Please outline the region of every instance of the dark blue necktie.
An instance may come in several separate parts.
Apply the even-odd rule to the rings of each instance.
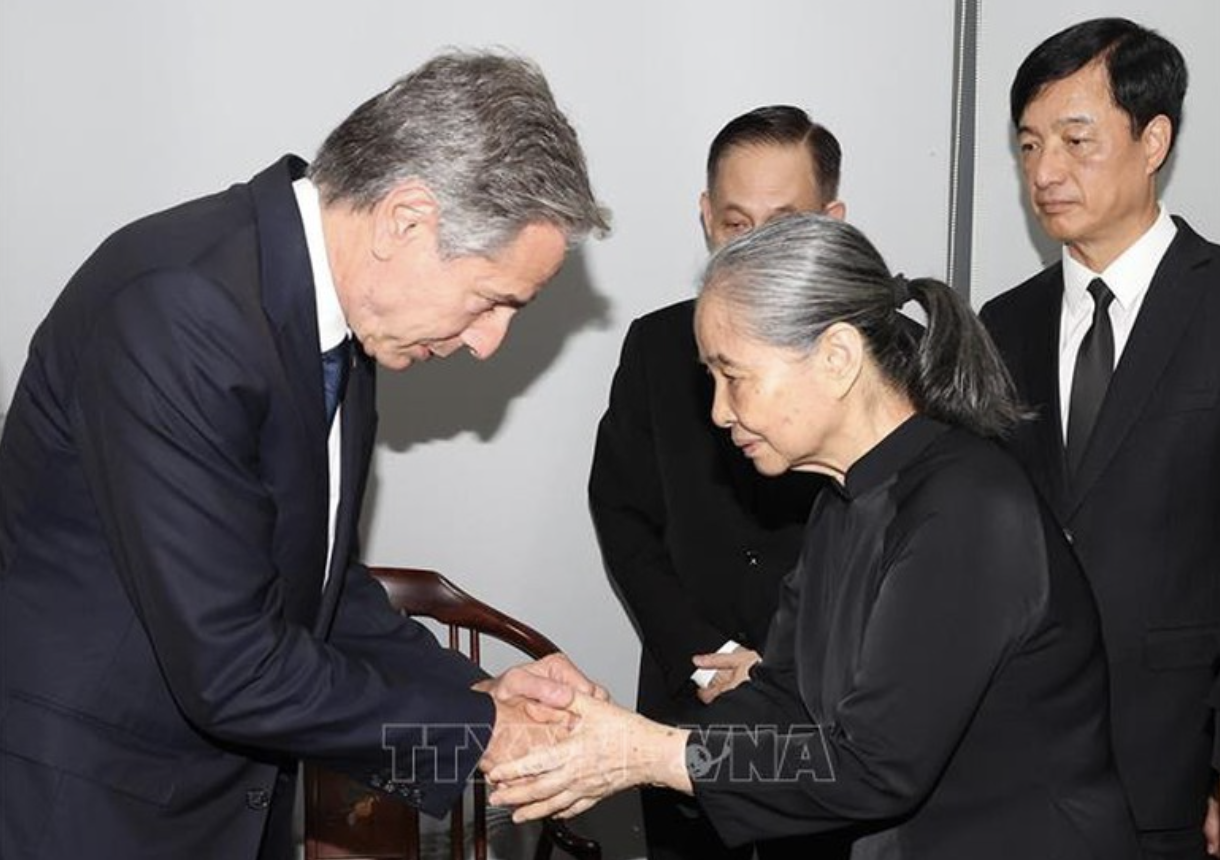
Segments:
[[[328,428],[333,421],[339,404],[343,398],[351,364],[351,337],[345,337],[339,344],[323,352],[321,356],[327,424]]]
[[[1085,335],[1077,355],[1070,396],[1067,441],[1068,466],[1073,476],[1078,469],[1106,393],[1114,366],[1114,339],[1108,308],[1115,297],[1101,278],[1095,278],[1089,285],[1088,290],[1094,300],[1094,311],[1092,323]]]

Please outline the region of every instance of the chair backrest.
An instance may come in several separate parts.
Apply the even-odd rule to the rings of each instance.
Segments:
[[[417,810],[373,791],[347,777],[307,763],[304,770],[305,860],[417,860],[420,856],[420,826]],[[477,664],[481,658],[481,636],[485,635],[504,642],[536,660],[560,649],[543,634],[467,594],[435,570],[375,566],[369,570],[386,590],[392,606],[402,614],[431,618],[447,626],[449,647],[463,652]],[[600,844],[576,835],[563,823],[550,819],[543,824],[535,852],[535,860],[547,860],[556,846],[579,860],[601,860]],[[473,854],[476,860],[487,860],[488,850],[485,784],[479,774],[471,780],[473,836]],[[466,839],[465,810],[462,800],[450,812],[450,855],[453,860],[464,860]]]

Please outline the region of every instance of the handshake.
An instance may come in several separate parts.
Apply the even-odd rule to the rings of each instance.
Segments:
[[[513,820],[518,823],[548,817],[568,818],[580,814],[611,794],[639,785],[657,785],[689,793],[693,791],[684,760],[688,731],[659,724],[610,702],[607,691],[587,678],[564,654],[554,654],[535,662],[518,667],[474,686],[492,697],[496,711],[493,733],[479,765],[491,788],[490,803],[514,808]]]

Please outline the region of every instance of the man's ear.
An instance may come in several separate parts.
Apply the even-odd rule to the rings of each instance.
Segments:
[[[428,187],[419,179],[409,178],[398,183],[374,206],[373,215],[374,226],[373,253],[377,259],[389,259],[397,249],[417,239],[422,232],[435,232],[439,224],[439,203]]]
[[[840,200],[835,200],[826,204],[822,210],[822,214],[838,220],[845,220],[847,211],[846,204]]]
[[[865,349],[863,336],[856,327],[844,322],[837,322],[828,327],[819,338],[816,354],[819,367],[828,383],[831,391],[838,398],[845,397],[853,387],[860,374],[863,364]]]
[[[1150,175],[1157,172],[1163,165],[1168,155],[1172,141],[1174,131],[1171,121],[1165,115],[1161,114],[1151,119],[1145,127],[1140,137],[1145,149],[1147,170]]]
[[[711,245],[712,209],[708,191],[704,190],[701,194],[699,200],[700,215],[704,233],[705,242],[710,249]]]

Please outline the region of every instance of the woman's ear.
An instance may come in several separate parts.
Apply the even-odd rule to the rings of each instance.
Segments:
[[[815,352],[817,367],[830,387],[831,394],[839,398],[844,397],[851,391],[860,375],[864,360],[865,348],[863,336],[855,326],[844,322],[836,322],[827,328],[818,339],[818,346]]]

